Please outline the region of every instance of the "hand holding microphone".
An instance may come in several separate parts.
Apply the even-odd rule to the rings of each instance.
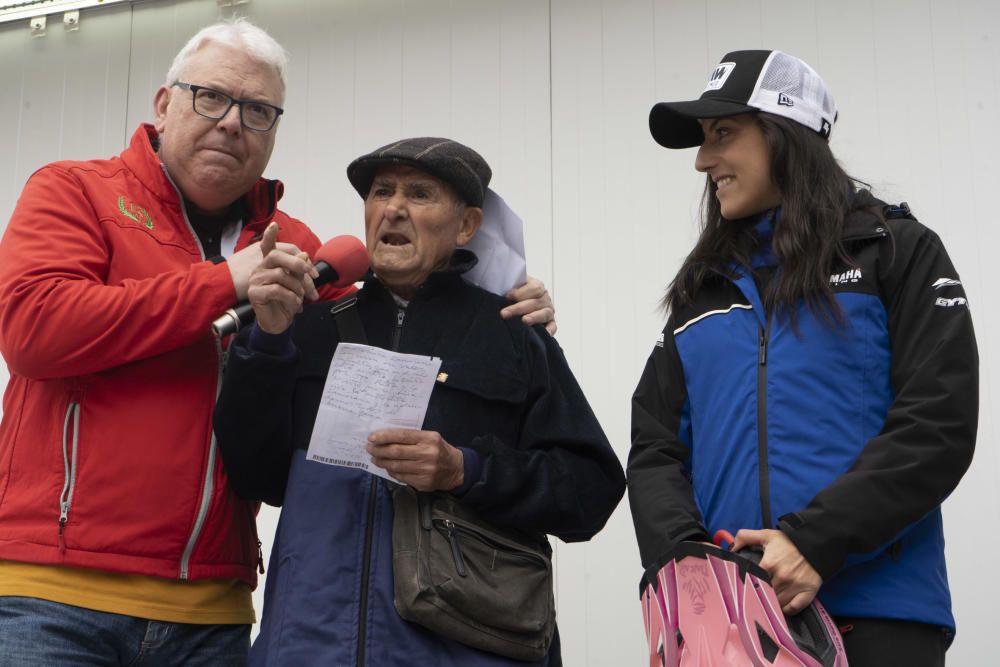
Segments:
[[[329,283],[342,288],[359,280],[368,269],[369,259],[363,243],[353,236],[339,236],[330,240],[317,250],[314,265],[305,253],[285,244],[276,244],[277,224],[273,223],[265,230],[260,247],[264,259],[250,275],[248,290],[249,301],[241,303],[228,310],[212,324],[213,332],[220,337],[235,333],[257,318],[262,329],[271,333],[278,333],[288,328],[304,301],[316,298],[316,287]]]
[[[296,314],[300,311],[305,299],[314,300],[318,297],[313,281],[319,275],[306,253],[295,249],[275,250],[278,225],[272,222],[265,231],[261,243],[262,261],[250,275],[247,294],[258,324],[263,331],[274,334],[280,333],[289,327]]]

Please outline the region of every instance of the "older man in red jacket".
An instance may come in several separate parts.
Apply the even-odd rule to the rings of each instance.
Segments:
[[[285,93],[285,53],[268,34],[243,20],[213,25],[196,34],[178,54],[154,100],[155,122],[139,128],[124,153],[109,160],[52,163],[37,171],[27,183],[0,246],[0,349],[11,371],[0,427],[0,665],[244,665],[254,616],[251,594],[262,559],[255,527],[255,506],[234,496],[219,461],[210,423],[225,351],[223,342],[210,335],[210,323],[225,309],[246,298],[249,275],[262,259],[258,240],[270,221],[279,224],[278,243],[312,254],[320,242],[304,224],[277,209],[283,184],[261,178],[272,151]],[[553,315],[547,294],[537,281],[513,295],[523,300],[506,313],[544,321]]]

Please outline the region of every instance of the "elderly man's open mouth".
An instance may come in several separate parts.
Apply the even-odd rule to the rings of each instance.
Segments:
[[[380,239],[381,243],[392,246],[398,246],[410,244],[410,240],[402,234],[394,233],[386,233]]]

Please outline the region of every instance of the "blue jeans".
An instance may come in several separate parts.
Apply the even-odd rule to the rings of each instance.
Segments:
[[[0,597],[0,665],[7,667],[37,667],[41,666],[78,667],[244,667],[248,661],[250,625],[203,625],[163,622],[98,611],[27,597]]]

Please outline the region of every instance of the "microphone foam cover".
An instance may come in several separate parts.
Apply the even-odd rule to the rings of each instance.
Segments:
[[[338,279],[331,284],[337,287],[344,287],[360,280],[368,270],[370,261],[364,242],[353,236],[347,235],[341,235],[333,238],[324,243],[315,253],[314,261],[324,261],[337,271]]]

